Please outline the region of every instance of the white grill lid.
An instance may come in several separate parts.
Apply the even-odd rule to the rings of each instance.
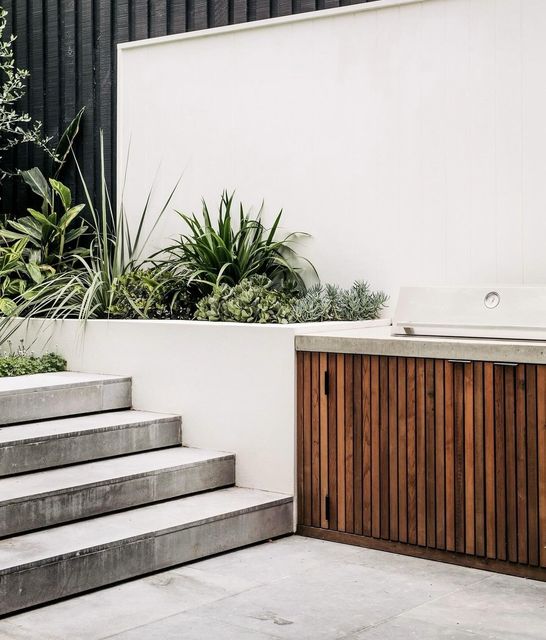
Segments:
[[[474,287],[401,287],[393,325],[393,335],[402,335],[489,338],[540,340],[546,340],[546,287],[530,286],[506,286],[496,287],[478,286]]]

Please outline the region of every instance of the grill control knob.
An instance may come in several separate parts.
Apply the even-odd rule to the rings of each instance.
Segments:
[[[500,301],[500,295],[495,291],[491,291],[485,296],[484,300],[484,304],[486,308],[491,309],[495,308],[499,305]]]

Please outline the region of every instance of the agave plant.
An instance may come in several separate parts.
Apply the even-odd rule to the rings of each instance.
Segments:
[[[256,217],[245,211],[240,203],[237,224],[232,213],[234,206],[234,195],[224,191],[221,197],[217,222],[214,223],[204,199],[202,207],[202,218],[178,212],[189,228],[189,232],[181,236],[179,242],[167,249],[167,259],[172,265],[177,265],[190,273],[191,280],[197,283],[203,294],[208,294],[214,285],[223,283],[232,287],[254,275],[263,275],[270,279],[276,288],[302,292],[306,289],[298,264],[303,260],[292,247],[293,242],[304,233],[290,233],[278,239],[282,210],[276,217],[270,229],[266,228],[262,222],[263,203]],[[316,272],[310,262],[305,260],[308,265]]]

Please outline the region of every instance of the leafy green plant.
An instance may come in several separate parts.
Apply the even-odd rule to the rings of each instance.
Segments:
[[[195,291],[188,284],[188,279],[176,274],[171,270],[159,267],[153,267],[149,269],[139,269],[126,273],[119,278],[115,286],[112,304],[109,310],[110,318],[135,319],[139,318],[148,319],[191,319],[195,311],[196,303]]]
[[[191,280],[196,282],[203,294],[209,293],[214,285],[223,283],[229,286],[233,286],[254,275],[262,275],[267,277],[275,288],[304,292],[306,287],[301,275],[301,268],[297,266],[302,260],[291,246],[297,237],[305,234],[291,233],[277,239],[282,210],[276,217],[271,228],[267,229],[261,221],[263,205],[256,217],[245,211],[243,205],[239,204],[239,216],[236,224],[232,211],[234,207],[234,196],[224,192],[221,197],[217,222],[213,222],[206,203],[203,199],[202,220],[195,215],[179,214],[188,226],[189,232],[181,237],[178,243],[167,250],[167,259],[171,264],[180,266],[189,272]],[[304,261],[313,268],[310,262]]]
[[[368,320],[378,318],[381,311],[385,306],[388,300],[388,295],[381,291],[375,292],[371,291],[369,284],[362,281],[356,281],[350,289],[343,289],[336,285],[329,284],[323,285],[317,285],[310,288],[304,296],[294,301],[292,310],[293,320],[299,322],[343,321]]]
[[[68,268],[74,264],[75,257],[86,254],[87,250],[77,245],[78,241],[88,228],[82,220],[78,226],[74,225],[85,206],[84,204],[73,205],[70,189],[60,182],[52,178],[48,182],[38,168],[34,168],[20,173],[32,190],[42,198],[41,212],[31,208],[27,209],[30,215],[16,220],[8,220],[7,224],[8,228],[0,228],[0,238],[7,242],[26,239],[28,243],[25,252],[29,262],[34,263],[43,273],[52,274],[59,270]]]
[[[39,283],[43,281],[42,273],[38,265],[33,261],[26,262],[24,256],[28,239],[22,238],[11,245],[6,247],[0,246],[0,316],[10,316],[16,311],[17,305],[15,299],[20,298],[24,295],[29,285]]]
[[[8,352],[0,356],[0,377],[5,377],[27,375],[32,374],[65,371],[67,367],[66,361],[60,356],[54,353],[49,353],[42,356],[36,356],[28,351],[24,346],[23,340],[14,351],[10,343]]]
[[[289,295],[275,289],[272,281],[264,275],[255,275],[243,280],[233,287],[225,283],[214,285],[212,293],[199,301],[195,315],[195,319],[202,320],[224,322],[262,323],[286,323],[290,321],[291,313],[291,299]]]

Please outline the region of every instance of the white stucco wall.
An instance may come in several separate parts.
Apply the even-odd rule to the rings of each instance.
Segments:
[[[164,195],[180,174],[184,176],[174,204],[185,211],[198,210],[202,194],[213,204],[222,188],[236,189],[245,202],[259,204],[264,197],[269,217],[283,206],[286,228],[311,232],[313,237],[303,248],[316,264],[324,280],[346,283],[361,276],[394,295],[401,284],[544,283],[546,279],[546,117],[546,37],[546,2],[542,0],[427,0],[407,3],[381,2],[122,46],[119,55],[119,146],[121,167],[130,140],[131,150],[126,199],[130,211],[138,211],[160,165],[156,193]],[[159,233],[168,237],[182,228],[175,215],[168,215]]]
[[[325,331],[350,327],[363,328],[390,324],[389,320],[354,323],[323,323],[308,325],[254,325],[182,321],[92,320],[83,325],[78,320],[52,321],[32,320],[21,327],[13,340],[24,337],[26,345],[39,352],[54,350],[66,357],[70,370],[77,371],[129,375],[133,381],[133,404],[137,409],[182,415],[184,445],[236,453],[237,485],[294,494],[295,472],[295,334],[310,331]]]

